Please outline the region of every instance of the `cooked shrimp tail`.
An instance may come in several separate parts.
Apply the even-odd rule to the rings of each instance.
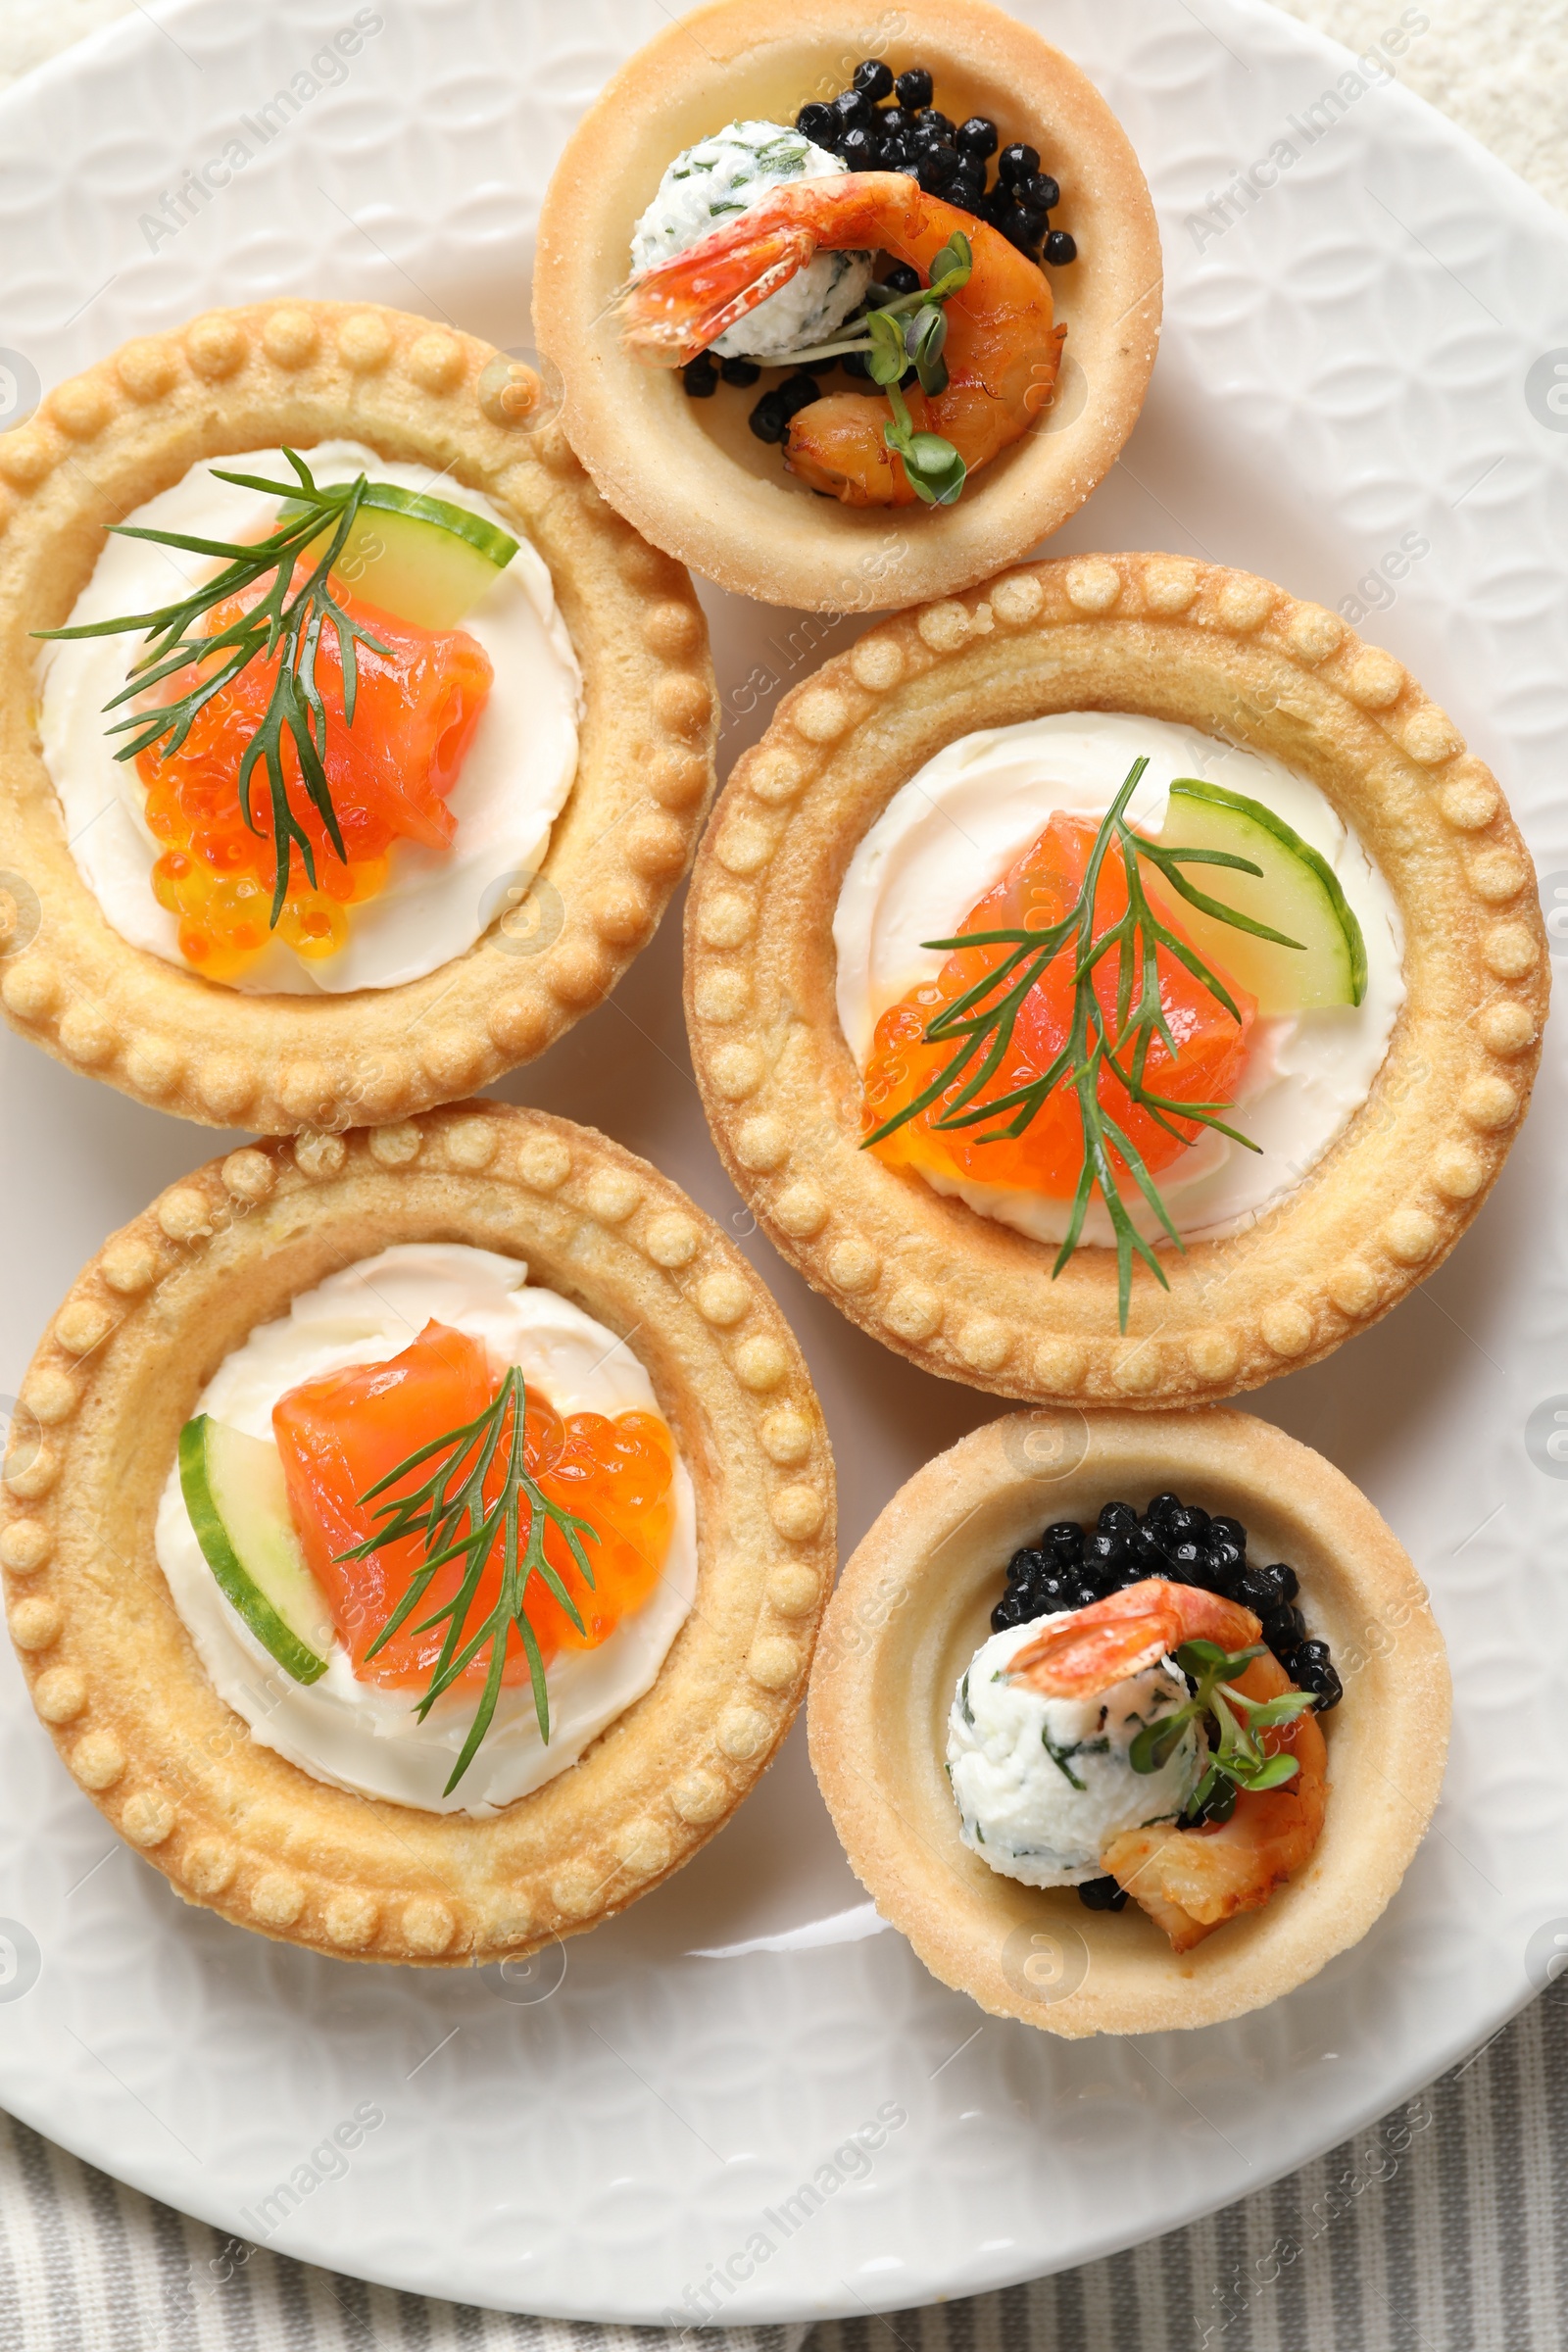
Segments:
[[[818,245],[808,226],[788,220],[769,221],[769,207],[761,204],[728,228],[716,231],[635,279],[620,297],[625,346],[642,364],[670,368],[682,367],[793,278],[814,256]]]
[[[1165,1932],[1176,1951],[1186,1951],[1236,1914],[1261,1908],[1277,1886],[1304,1867],[1322,1831],[1328,1790],[1325,1738],[1309,1707],[1291,1719],[1269,1724],[1255,1735],[1266,1759],[1284,1759],[1295,1768],[1275,1787],[1238,1788],[1230,1819],[1192,1826],[1158,1823],[1119,1834],[1103,1848],[1100,1864]],[[1221,1595],[1151,1578],[1049,1623],[1009,1661],[1008,1676],[1049,1697],[1092,1697],[1194,1642],[1214,1643],[1229,1658],[1257,1645],[1262,1628],[1254,1613]],[[1274,1656],[1263,1649],[1224,1689],[1262,1706],[1297,1690]]]
[[[1111,1840],[1101,1856],[1102,1866],[1166,1933],[1176,1952],[1187,1951],[1231,1918],[1263,1907],[1278,1885],[1298,1873],[1310,1858],[1323,1828],[1328,1792],[1326,1742],[1314,1713],[1307,1711],[1260,1734],[1266,1754],[1293,1758],[1298,1769],[1281,1787],[1257,1790],[1240,1789],[1230,1820],[1195,1828],[1155,1825],[1123,1833]],[[1246,1697],[1264,1703],[1295,1688],[1278,1660],[1266,1653],[1253,1659],[1233,1686]]]
[[[1148,1579],[1057,1620],[1011,1657],[1008,1676],[1051,1697],[1088,1698],[1138,1673],[1195,1639],[1213,1642],[1232,1654],[1259,1642],[1261,1625],[1254,1613],[1214,1593],[1160,1579]]]
[[[797,412],[790,424],[785,463],[808,485],[853,506],[908,504],[927,493],[912,483],[898,445],[926,434],[948,443],[970,473],[1028,432],[1054,397],[1064,328],[1054,323],[1053,292],[1042,270],[989,224],[928,193],[903,173],[868,172],[782,186],[736,220],[634,279],[619,303],[625,343],[638,359],[666,368],[683,365],[775,292],[821,251],[883,251],[929,282],[933,265],[957,235],[968,242],[971,262],[967,282],[946,300],[945,385],[940,391],[908,391],[906,417],[887,396],[835,393]]]

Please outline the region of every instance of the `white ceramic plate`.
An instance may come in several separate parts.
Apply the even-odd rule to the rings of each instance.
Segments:
[[[335,1964],[250,1936],[177,1903],[72,1786],[27,1708],[8,1651],[0,1670],[0,2099],[109,2171],[245,2237],[405,2287],[543,2313],[659,2321],[713,2278],[708,2309],[760,2320],[885,2309],[984,2289],[1110,2251],[1235,2198],[1343,2137],[1444,2068],[1527,1999],[1568,1924],[1568,1597],[1563,1579],[1568,1433],[1562,1052],[1554,1038],[1532,1120],[1495,1198],[1451,1264],[1373,1333],[1253,1401],[1362,1483],[1429,1578],[1456,1670],[1456,1731],[1445,1803],[1398,1898],[1369,1938],[1292,1998],[1229,2027],[1155,2041],[1068,2044],[980,2016],[864,1915],[795,1740],[734,1825],[681,1877],[520,1985]],[[1368,632],[1405,658],[1506,780],[1544,868],[1568,890],[1564,594],[1568,525],[1564,225],[1463,136],[1387,82],[1356,95],[1347,57],[1265,8],[1219,0],[1032,0],[1022,10],[1097,75],[1152,179],[1169,260],[1166,347],[1128,457],[1056,547],[1174,547],[1251,566],[1330,605],[1376,605]],[[351,0],[198,1],[125,22],[0,102],[0,345],[47,384],[136,332],[267,292],[381,298],[525,347],[531,230],[554,154],[611,68],[665,20],[654,0],[379,0],[342,81],[310,91]],[[44,1319],[100,1237],[216,1145],[5,1039],[7,1326],[0,1384],[13,1391]],[[674,917],[613,1000],[504,1093],[607,1125],[746,1234],[686,1073]],[[759,1242],[752,1246],[807,1344],[839,1447],[847,1547],[914,1466],[994,1408],[906,1368],[810,1298]],[[771,696],[851,632],[711,597],[730,757],[760,730]],[[142,220],[268,105],[280,128],[177,233],[155,237]],[[311,2154],[365,2104],[381,2116],[346,2163]],[[903,2116],[869,2158],[833,2155],[881,2111]],[[1228,224],[1201,207],[1261,159]]]

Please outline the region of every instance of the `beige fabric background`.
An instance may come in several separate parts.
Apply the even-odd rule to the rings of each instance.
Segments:
[[[1568,211],[1568,0],[1425,0],[1434,24],[1406,60],[1401,75],[1407,86],[1444,111],[1559,208]],[[1357,50],[1369,45],[1399,13],[1385,0],[1279,0],[1287,12]]]
[[[1405,61],[1402,76],[1408,86],[1446,113],[1559,208],[1568,211],[1568,0],[1425,0],[1434,24]],[[138,0],[0,0],[0,89],[85,34],[138,7],[149,16],[156,10]],[[1279,0],[1287,12],[1359,50],[1375,41],[1399,11],[1394,0]]]

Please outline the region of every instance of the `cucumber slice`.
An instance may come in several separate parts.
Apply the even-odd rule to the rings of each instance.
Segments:
[[[457,627],[517,552],[517,541],[468,510],[431,496],[374,480],[368,484],[333,572],[356,595],[389,612],[434,631]],[[284,501],[279,511],[281,520],[306,511],[295,501]]]
[[[1217,865],[1185,865],[1182,878],[1200,893],[1301,944],[1288,949],[1221,922],[1171,894],[1171,909],[1202,956],[1255,997],[1262,1015],[1361,1004],[1367,984],[1366,950],[1360,925],[1329,864],[1286,821],[1262,804],[1205,781],[1182,777],[1171,787],[1160,846],[1222,851],[1245,858],[1262,870],[1259,877]]]
[[[274,1444],[248,1436],[203,1414],[186,1423],[178,1443],[181,1488],[196,1538],[221,1591],[253,1633],[292,1678],[307,1685],[324,1674],[335,1633],[324,1599],[307,1565],[290,1514],[281,1459]]]

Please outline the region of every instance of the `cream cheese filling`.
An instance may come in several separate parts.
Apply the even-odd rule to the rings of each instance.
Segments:
[[[1072,711],[966,735],[949,745],[904,785],[854,852],[834,912],[838,1014],[857,1066],[865,1069],[881,1013],[938,973],[946,957],[921,943],[955,935],[972,908],[1060,809],[1101,818],[1139,756],[1150,762],[1129,808],[1134,821],[1157,834],[1171,784],[1179,776],[1201,777],[1260,802],[1286,820],[1333,868],[1365,935],[1369,980],[1362,1004],[1254,1021],[1231,1122],[1262,1148],[1250,1153],[1209,1130],[1155,1180],[1182,1236],[1220,1239],[1245,1228],[1299,1184],[1345,1129],[1371,1090],[1404,998],[1402,926],[1390,887],[1318,787],[1276,760],[1169,721],[1134,714]],[[931,1187],[1044,1243],[1059,1243],[1067,1229],[1070,1201],[921,1171]],[[1108,1214],[1097,1196],[1085,1221],[1084,1242],[1107,1247],[1113,1240]],[[1124,1193],[1139,1229],[1152,1236],[1158,1225],[1129,1182]]]
[[[732,221],[781,185],[845,175],[846,163],[789,126],[762,121],[735,122],[673,158],[634,231],[631,252],[632,274],[639,274]],[[863,299],[872,277],[872,257],[869,253],[823,251],[710,344],[718,358],[750,358],[769,365],[831,338]]]
[[[1050,1697],[1008,1676],[1012,1658],[1047,1629],[1068,1625],[1076,1611],[1042,1619],[993,1635],[976,1652],[956,1687],[949,1715],[946,1761],[963,1842],[997,1873],[1041,1887],[1075,1886],[1102,1874],[1101,1855],[1117,1834],[1180,1815],[1203,1772],[1207,1742],[1189,1725],[1162,1765],[1151,1775],[1134,1773],[1129,1751],[1139,1729],[1186,1702],[1186,1681],[1170,1657],[1084,1698]]]
[[[518,540],[517,552],[463,623],[492,661],[494,683],[448,805],[459,825],[445,853],[400,839],[392,848],[385,891],[351,909],[349,942],[331,958],[303,959],[278,937],[229,985],[246,994],[316,994],[396,986],[423,976],[468,950],[540,865],[576,772],[582,695],[581,673],[542,557],[486,496],[426,467],[389,461],[358,443],[334,440],[303,453],[318,484],[342,483],[361,473],[465,507]],[[178,921],[154,896],[151,874],[162,847],[144,823],[144,790],[134,761],[117,761],[104,708],[122,688],[145,640],[131,633],[43,646],[41,743],[74,861],[110,924],[128,944],[190,971],[178,946]],[[286,482],[292,471],[279,448],[204,460],[173,486],[123,517],[129,524],[240,542],[264,536],[275,520],[278,501],[214,479],[214,466]],[[213,560],[114,535],[70,615],[70,625],[157,609],[213,573]]]
[[[547,1668],[552,1738],[543,1743],[529,1688],[504,1689],[491,1729],[452,1796],[441,1793],[473,1717],[474,1693],[449,1690],[420,1725],[412,1711],[417,1692],[360,1682],[345,1648],[335,1643],[325,1675],[310,1686],[295,1683],[263,1647],[222,1594],[197,1544],[174,1466],[165,1487],[156,1522],[156,1551],[175,1607],[220,1698],[244,1720],[257,1740],[326,1784],[436,1813],[488,1813],[506,1806],[574,1765],[592,1740],[651,1688],[695,1597],[698,1567],[695,1499],[689,1473],[676,1455],[674,1528],[661,1578],[648,1601],[593,1651],[561,1651]],[[254,1437],[271,1438],[271,1407],[285,1391],[325,1372],[396,1356],[433,1317],[484,1342],[497,1368],[516,1362],[562,1414],[660,1410],[647,1373],[625,1343],[563,1297],[527,1283],[522,1262],[462,1244],[400,1245],[346,1269],[295,1299],[288,1315],[259,1328],[220,1367],[195,1407]]]

